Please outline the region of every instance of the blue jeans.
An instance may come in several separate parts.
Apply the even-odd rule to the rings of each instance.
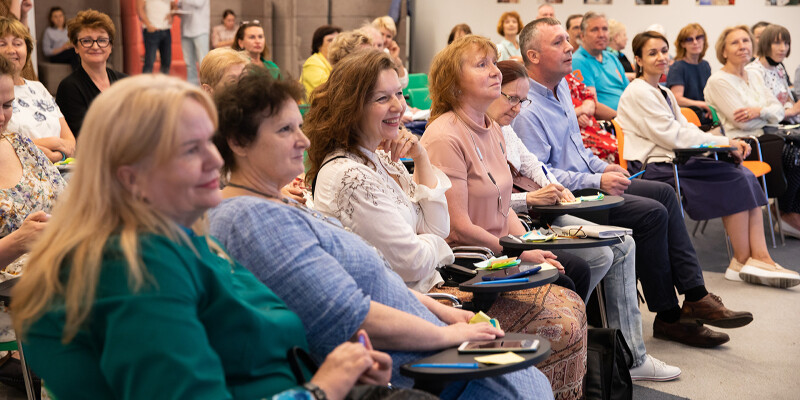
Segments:
[[[570,250],[568,252],[585,260],[589,265],[591,272],[591,288],[593,289],[602,278],[604,280],[605,296],[608,323],[610,328],[620,329],[628,344],[633,354],[633,368],[640,365],[645,361],[646,351],[643,339],[641,316],[637,296],[637,282],[635,264],[636,250],[634,239],[629,236],[625,236],[623,241],[608,247],[589,248]],[[553,224],[558,226],[575,225],[595,225],[593,223],[571,215],[563,215],[553,219]]]
[[[181,40],[183,54],[187,69],[187,81],[196,85],[199,85],[197,66],[209,51],[209,34],[203,34],[195,37],[182,37]]]
[[[143,73],[152,73],[157,51],[160,53],[160,72],[164,74],[169,74],[171,62],[171,32],[169,29],[159,30],[151,33],[144,29],[143,35],[145,50]]]

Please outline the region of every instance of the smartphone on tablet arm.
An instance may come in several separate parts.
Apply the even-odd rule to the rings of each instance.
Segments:
[[[538,350],[539,340],[497,340],[493,341],[470,341],[464,342],[459,346],[458,351],[462,353],[492,353],[512,351],[513,352],[532,352]]]

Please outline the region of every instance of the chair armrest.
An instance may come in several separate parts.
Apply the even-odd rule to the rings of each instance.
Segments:
[[[529,215],[525,214],[517,214],[517,216],[520,221],[523,225],[525,227],[526,231],[531,231],[534,226],[534,222],[532,218]]]
[[[490,259],[492,257],[482,253],[468,252],[454,252],[454,257],[457,259],[472,259],[480,261],[485,261]]]
[[[751,136],[745,136],[738,139],[741,139],[747,141],[753,141],[755,145],[756,151],[757,151],[758,161],[763,161],[760,143],[759,139],[755,136],[749,135]]]
[[[447,300],[451,302],[454,308],[462,308],[462,302],[455,296],[450,294],[444,293],[426,293],[427,296],[437,300]]]
[[[485,254],[489,257],[493,257],[494,254],[489,248],[481,246],[456,246],[451,248],[455,252],[480,252]]]

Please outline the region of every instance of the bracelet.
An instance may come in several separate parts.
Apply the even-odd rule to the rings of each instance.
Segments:
[[[327,396],[325,392],[318,386],[315,384],[310,382],[306,382],[306,383],[302,385],[305,389],[309,391],[316,400],[327,400]]]
[[[61,162],[65,161],[67,157],[65,152],[61,151],[56,151],[62,155],[62,159],[60,160]]]

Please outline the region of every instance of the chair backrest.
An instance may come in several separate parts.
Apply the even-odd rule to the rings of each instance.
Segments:
[[[409,89],[409,102],[411,106],[416,108],[425,110],[431,108],[432,101],[429,95],[429,89],[426,87],[422,88],[415,88]]]
[[[616,120],[617,119],[612,119],[611,121],[614,127],[615,134],[617,139],[619,158],[619,163],[622,168],[627,169],[627,162],[624,158],[623,154],[624,144],[624,135],[623,131],[621,127]]]
[[[427,74],[423,73],[413,73],[408,75],[409,81],[407,87],[403,89],[403,93],[406,97],[410,96],[410,90],[413,89],[428,88],[428,78]]]
[[[686,107],[681,107],[680,109],[682,114],[686,118],[688,122],[694,124],[694,125],[699,127],[701,124],[700,120],[696,113],[691,109]]]
[[[709,104],[707,104],[709,108],[710,112],[712,116],[712,120],[715,125],[721,125],[718,115],[714,107]]]

